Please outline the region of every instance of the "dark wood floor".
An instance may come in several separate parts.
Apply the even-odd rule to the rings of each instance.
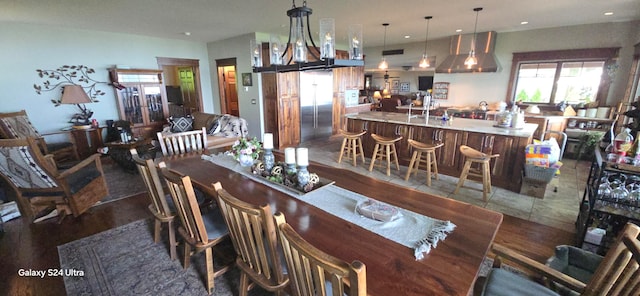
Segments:
[[[145,194],[135,196],[98,206],[76,219],[66,218],[61,224],[57,224],[57,219],[52,219],[36,224],[25,223],[20,219],[15,219],[4,224],[5,234],[0,240],[0,295],[66,295],[63,278],[44,278],[22,277],[17,274],[20,269],[44,270],[60,268],[57,246],[141,219],[151,217],[147,210],[148,200]],[[552,254],[555,246],[561,244],[573,244],[573,234],[565,231],[506,215],[495,241],[519,251],[543,263]]]

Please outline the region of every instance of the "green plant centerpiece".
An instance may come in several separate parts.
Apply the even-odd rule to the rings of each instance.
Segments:
[[[286,165],[284,162],[277,162],[270,171],[265,170],[264,164],[260,161],[258,161],[252,166],[251,171],[253,174],[263,177],[269,181],[278,184],[301,191],[305,193],[309,192],[321,186],[320,179],[318,175],[314,173],[309,173],[309,182],[304,186],[300,186],[295,172],[287,172]]]

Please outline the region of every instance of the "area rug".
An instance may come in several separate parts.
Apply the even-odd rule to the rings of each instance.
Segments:
[[[153,243],[152,220],[147,219],[138,221],[59,246],[58,249],[61,269],[71,275],[64,277],[65,287],[68,295],[207,295],[204,279],[206,275],[204,252],[193,257],[189,268],[185,270],[179,260],[171,261],[166,242]],[[239,273],[235,268],[215,279],[215,289],[212,295],[230,296],[238,294]],[[273,295],[257,287],[248,294],[254,296]],[[181,258],[182,248],[178,247],[178,253]],[[215,263],[222,260],[215,255]],[[233,248],[230,244],[226,248]]]
[[[205,269],[204,254],[194,256],[188,269],[184,269],[178,260],[171,261],[169,255],[166,242],[154,244],[152,234],[152,220],[147,219],[138,221],[59,246],[58,249],[61,269],[77,276],[64,276],[65,287],[68,295],[207,295],[204,280],[206,273]],[[215,290],[212,295],[221,296],[238,295],[239,272],[235,268],[215,279]],[[485,276],[491,268],[492,260],[486,257],[481,268],[481,276]],[[257,287],[248,294],[253,296],[274,295]],[[177,252],[181,253],[180,246]]]
[[[100,202],[102,203],[109,202],[136,195],[145,191],[146,189],[143,181],[141,177],[137,172],[133,173],[128,172],[115,164],[108,163],[102,165],[109,192],[109,195]]]

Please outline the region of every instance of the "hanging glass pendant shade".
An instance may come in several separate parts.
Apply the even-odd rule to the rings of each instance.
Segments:
[[[389,23],[385,23],[381,24],[384,26],[384,33],[383,46],[382,59],[378,66],[379,69],[388,69],[388,64],[384,56],[384,52],[386,49],[386,38],[387,28],[389,25]]]
[[[475,54],[475,50],[477,29],[478,15],[480,10],[481,12],[483,8],[479,7],[480,8],[475,8],[472,10],[476,12],[476,18],[474,28],[474,33],[469,54],[469,55],[465,60],[464,64],[469,70],[473,67],[478,64],[478,61]]]
[[[429,60],[427,53],[428,34],[429,30],[429,22],[431,18],[432,20],[432,16],[425,16],[426,24],[427,22],[426,29],[426,34],[424,52],[422,56],[422,58],[419,62],[419,67],[422,68],[427,68],[431,66]]]

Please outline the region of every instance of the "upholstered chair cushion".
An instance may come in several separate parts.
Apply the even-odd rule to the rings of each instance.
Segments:
[[[535,282],[516,274],[500,268],[492,268],[486,280],[482,295],[503,296],[511,296],[515,295],[524,296],[533,296],[556,295],[560,295]]]

